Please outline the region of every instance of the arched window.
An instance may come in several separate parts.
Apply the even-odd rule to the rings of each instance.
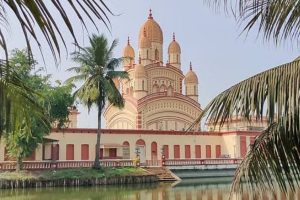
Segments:
[[[142,80],[142,90],[144,90],[144,80]]]
[[[143,146],[145,146],[145,141],[142,139],[140,139],[136,141],[136,145]]]
[[[157,152],[157,143],[156,142],[152,142],[151,145],[151,160],[157,160],[157,155],[158,157]]]
[[[159,60],[159,52],[156,48],[155,51],[155,60]]]
[[[173,87],[170,85],[167,90],[167,94],[168,96],[172,96],[173,92]]]
[[[194,87],[194,95],[198,94],[196,92],[196,84]]]
[[[154,84],[152,88],[152,92],[154,93],[158,92],[158,88],[159,88],[157,84]]]
[[[163,83],[160,87],[160,92],[165,92],[166,91],[166,87]]]
[[[149,51],[148,49],[146,53],[147,53],[146,57],[147,55],[147,59],[149,59]]]
[[[179,55],[177,53],[177,63],[179,63]]]

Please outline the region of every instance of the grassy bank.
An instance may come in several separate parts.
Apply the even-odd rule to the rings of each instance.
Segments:
[[[32,171],[10,172],[4,172],[0,173],[0,180],[18,180],[22,181],[27,180],[49,180],[72,179],[82,179],[101,178],[105,178],[121,176],[137,176],[148,175],[144,170],[140,168],[130,167],[120,167],[118,168],[105,168],[98,170],[87,168],[71,169],[44,171]]]

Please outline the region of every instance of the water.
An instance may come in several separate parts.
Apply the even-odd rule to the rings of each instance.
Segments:
[[[0,200],[122,200],[120,199],[129,200],[227,200],[230,190],[230,180],[222,179],[213,179],[207,180],[191,179],[189,180],[185,180],[177,184],[175,183],[166,183],[150,184],[138,185],[116,186],[81,187],[71,188],[40,188],[34,189],[0,190]],[[270,200],[275,199],[280,200],[293,200],[300,199],[300,191],[296,192],[296,194],[290,193],[286,196],[278,191],[275,197],[269,192],[265,191],[261,197],[251,198],[249,194],[245,193],[236,197],[235,199],[249,200],[254,199]]]

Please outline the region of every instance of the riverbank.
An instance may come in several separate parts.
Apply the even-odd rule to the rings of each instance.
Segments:
[[[146,183],[157,182],[157,178],[155,175],[151,174],[140,168],[130,167],[120,167],[116,168],[105,168],[98,170],[93,169],[89,168],[71,169],[44,171],[23,171],[18,173],[14,172],[0,172],[0,189],[24,188],[37,187],[55,187],[62,186],[66,187],[73,186],[85,186],[108,185],[113,184],[117,185],[122,184]]]

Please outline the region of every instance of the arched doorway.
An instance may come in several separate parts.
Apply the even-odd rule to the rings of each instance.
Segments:
[[[126,142],[123,142],[123,158],[126,159],[130,159],[130,145],[128,141],[124,141]]]
[[[140,163],[142,164],[146,163],[146,148],[145,141],[141,139],[140,139],[136,141],[136,149],[135,149],[138,154],[139,154],[140,158]]]
[[[157,143],[156,142],[152,142],[151,145],[151,160],[153,161],[157,161]]]

